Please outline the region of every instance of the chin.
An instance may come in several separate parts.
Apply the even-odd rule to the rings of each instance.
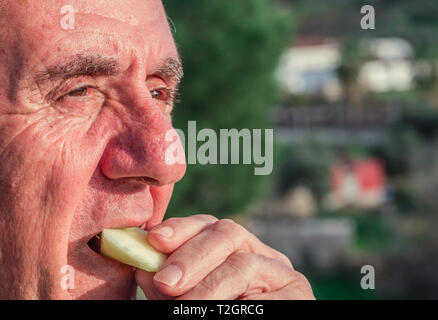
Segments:
[[[124,282],[112,283],[109,281],[99,284],[94,284],[84,283],[83,287],[76,289],[79,291],[75,294],[71,294],[71,298],[75,300],[131,300],[135,299],[137,286],[132,272],[132,276],[122,280]]]
[[[74,283],[68,283],[73,288],[68,288],[68,293],[71,299],[98,300],[107,299],[120,300],[135,299],[136,285],[133,267],[123,264],[101,255],[87,245],[83,245],[82,240],[69,245],[68,262],[72,268],[73,272]]]

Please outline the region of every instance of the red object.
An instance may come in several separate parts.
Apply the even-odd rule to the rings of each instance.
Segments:
[[[384,166],[379,160],[373,159],[366,159],[349,162],[342,162],[335,165],[331,171],[331,181],[333,190],[335,193],[339,191],[344,187],[347,176],[353,176],[356,181],[361,193],[366,193],[372,191],[384,190],[383,189],[386,183]]]

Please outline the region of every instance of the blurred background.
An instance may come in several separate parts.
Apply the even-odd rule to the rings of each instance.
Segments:
[[[202,128],[274,128],[274,169],[270,176],[254,176],[253,165],[189,165],[185,178],[176,185],[168,216],[183,216],[200,213],[210,213],[220,217],[232,217],[253,232],[269,245],[287,254],[296,268],[308,277],[318,299],[341,299],[438,298],[438,237],[437,233],[438,179],[438,6],[437,0],[329,0],[242,0],[234,1],[212,0],[163,0],[185,69],[185,77],[181,86],[181,101],[174,110],[174,126],[186,132],[188,120],[196,120],[198,130]],[[375,30],[361,30],[361,6],[374,5],[376,18]],[[363,290],[360,285],[363,265],[372,265],[375,269],[375,290]]]

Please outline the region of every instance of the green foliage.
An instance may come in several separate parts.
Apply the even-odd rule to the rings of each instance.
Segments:
[[[389,130],[389,138],[386,144],[382,145],[381,150],[377,150],[377,154],[384,159],[389,175],[397,175],[410,173],[415,169],[414,165],[421,166],[417,162],[422,160],[430,162],[431,156],[430,152],[434,152],[434,144],[438,135],[438,111],[434,109],[425,107],[418,107],[416,108],[405,108],[402,112],[399,119]]]
[[[437,164],[438,156],[437,148],[438,134],[438,111],[434,108],[418,107],[416,108],[407,108],[401,113],[400,118],[390,129],[387,141],[375,150],[375,154],[379,157],[384,160],[391,183],[394,188],[395,202],[399,212],[416,214],[420,211],[429,212],[435,212],[434,208],[436,204],[436,193],[438,189],[438,183],[436,178],[438,173],[438,168]]]
[[[319,300],[371,300],[384,298],[373,290],[363,290],[360,286],[360,279],[352,272],[342,271],[332,274],[313,276],[315,277],[309,276],[309,280],[312,285],[312,287],[315,297]]]
[[[360,68],[365,59],[362,52],[359,47],[357,41],[348,40],[343,44],[342,59],[341,64],[338,68],[338,74],[340,79],[342,83],[347,84],[354,82],[356,82],[359,74]]]
[[[284,148],[281,157],[281,162],[279,166],[279,170],[277,174],[279,193],[284,194],[291,188],[295,186],[302,185],[311,189],[318,198],[321,198],[330,190],[329,171],[335,160],[335,150],[332,146],[326,145],[313,141],[309,142]]]
[[[406,0],[382,0],[380,1],[384,14],[382,17],[382,28],[381,33],[392,34],[396,33],[397,35],[405,38],[411,42],[416,49],[417,56],[424,58],[436,58],[438,55],[438,51],[435,44],[436,40],[436,30],[438,27],[438,21],[436,18],[438,15],[438,3],[434,0],[418,0],[414,1]]]
[[[357,249],[364,251],[365,250],[373,251],[375,253],[380,251],[384,251],[396,242],[395,236],[393,231],[390,225],[383,220],[379,215],[374,216],[369,213],[368,216],[360,217],[355,217],[356,233],[355,238]]]
[[[197,120],[197,129],[211,128],[217,132],[221,128],[249,128],[267,128],[269,107],[273,105],[279,96],[273,74],[283,49],[289,44],[292,34],[291,30],[293,18],[289,11],[276,7],[271,0],[244,0],[234,1],[212,0],[207,1],[195,0],[168,0],[164,2],[171,23],[175,30],[174,35],[184,67],[185,75],[181,88],[182,102],[176,106],[174,113],[174,126],[187,133],[187,120]],[[229,215],[240,212],[252,200],[262,194],[267,177],[255,176],[253,165],[188,165],[187,175],[175,187],[175,192],[168,211],[170,215],[186,215],[196,213],[200,210],[220,216]]]

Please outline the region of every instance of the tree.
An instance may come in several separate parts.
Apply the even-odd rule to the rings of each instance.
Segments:
[[[349,106],[360,107],[362,106],[363,94],[363,87],[359,80],[361,66],[365,60],[365,56],[359,47],[358,41],[349,40],[344,41],[341,61],[337,71],[341,83],[343,88],[344,100]]]
[[[164,2],[184,66],[185,76],[180,88],[182,102],[176,106],[173,117],[174,126],[184,131],[187,137],[187,120],[197,120],[197,129],[210,128],[218,132],[219,129],[266,128],[269,108],[275,103],[277,96],[277,88],[273,74],[283,49],[291,40],[292,19],[289,11],[274,5],[271,0],[244,0],[234,1],[212,0],[168,0]],[[222,216],[238,213],[252,200],[262,194],[267,177],[255,176],[252,165],[198,165],[188,165],[186,176],[175,187],[175,191],[168,211],[168,215],[184,215],[202,212],[209,212]]]

